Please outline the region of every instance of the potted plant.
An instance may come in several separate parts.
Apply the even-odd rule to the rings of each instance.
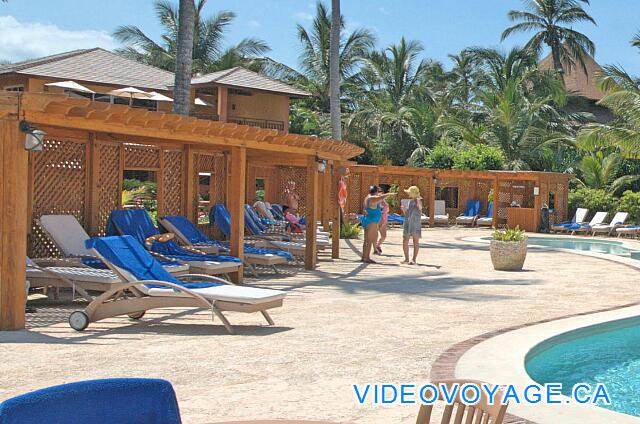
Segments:
[[[490,243],[490,254],[494,269],[504,271],[520,271],[523,267],[527,252],[527,237],[524,231],[517,226],[515,229],[496,230]]]

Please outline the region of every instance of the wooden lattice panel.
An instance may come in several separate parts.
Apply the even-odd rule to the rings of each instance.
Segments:
[[[162,185],[163,189],[162,202],[162,213],[165,215],[178,215],[182,214],[183,177],[183,153],[180,151],[163,151],[163,173],[162,177],[163,181]]]
[[[32,154],[33,180],[31,230],[28,253],[31,257],[57,257],[60,253],[35,221],[41,216],[47,214],[66,214],[75,216],[82,225],[85,220],[85,192],[87,180],[86,155],[86,144],[82,142],[54,139],[44,140],[44,148],[42,152]]]
[[[291,181],[295,182],[295,192],[299,198],[298,215],[306,215],[306,194],[307,190],[306,175],[306,167],[279,167],[277,172],[279,176],[278,180],[277,191],[281,201],[283,196],[287,183]]]
[[[130,144],[124,144],[125,166],[126,169],[160,169],[160,150],[158,147],[150,145]]]
[[[120,207],[121,199],[121,190],[120,181],[122,169],[121,158],[121,145],[109,144],[102,144],[96,143],[94,151],[97,156],[96,165],[99,168],[95,170],[97,180],[96,184],[97,194],[96,198],[97,202],[93,206],[92,235],[104,236],[105,232],[105,227],[111,211]]]
[[[485,215],[488,210],[488,197],[490,192],[493,187],[493,180],[476,180],[475,183],[474,198],[481,201],[481,215]]]
[[[361,173],[351,173],[347,180],[347,207],[348,213],[362,213],[362,201],[363,197],[361,195]]]

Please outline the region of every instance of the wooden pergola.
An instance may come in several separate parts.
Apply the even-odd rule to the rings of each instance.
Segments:
[[[362,213],[362,200],[366,195],[369,185],[398,185],[400,189],[399,194],[400,199],[407,197],[403,190],[413,185],[419,187],[429,214],[430,224],[434,224],[434,206],[437,191],[448,188],[455,189],[446,210],[450,216],[454,217],[462,213],[468,200],[477,199],[481,201],[483,215],[487,213],[489,193],[493,191],[493,223],[494,227],[506,225],[509,213],[517,213],[524,227],[531,232],[538,228],[541,207],[545,204],[551,209],[550,223],[566,221],[567,217],[569,180],[573,175],[559,173],[528,171],[480,171],[383,166],[349,165],[347,213]],[[511,203],[515,201],[520,206],[517,211],[509,211]]]
[[[256,169],[267,169],[275,185],[294,178],[298,183],[307,220],[305,267],[312,270],[316,264],[316,222],[320,220],[327,229],[330,221],[338,222],[339,211],[334,188],[339,177],[336,170],[350,158],[361,153],[363,149],[346,142],[285,133],[273,130],[194,118],[48,94],[22,93],[1,93],[0,98],[0,229],[2,240],[0,251],[0,330],[21,329],[25,323],[25,255],[53,256],[60,254],[37,225],[36,219],[45,213],[73,214],[92,236],[103,235],[110,211],[122,207],[122,182],[124,169],[156,172],[158,215],[181,214],[196,222],[199,197],[199,177],[203,172],[212,177],[209,189],[210,203],[225,202],[232,216],[230,244],[232,255],[243,258],[244,203],[252,200],[255,193],[247,192]],[[46,133],[43,152],[28,152],[24,148],[25,134],[20,131],[19,122],[23,120]],[[333,257],[339,256],[339,225],[333,225]],[[328,169],[322,174],[318,169],[318,161],[326,161]],[[241,270],[233,279],[240,282],[243,277]]]

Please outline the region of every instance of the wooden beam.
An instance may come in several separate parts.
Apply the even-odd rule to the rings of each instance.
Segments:
[[[428,200],[429,220],[429,225],[432,229],[435,225],[435,202],[436,184],[437,178],[435,174],[430,177],[429,186]]]
[[[28,154],[24,147],[25,136],[18,130],[18,120],[1,120],[0,125],[0,202],[2,206],[0,213],[0,330],[17,330],[25,328],[25,309],[26,295],[25,290],[27,223],[30,217],[24,216],[27,209],[28,187]]]
[[[306,238],[305,267],[308,271],[316,268],[317,254],[317,245],[316,241],[317,235],[317,231],[319,182],[317,163],[314,156],[310,156],[307,161],[306,194]]]
[[[332,259],[340,259],[340,238],[341,216],[341,210],[337,196],[337,189],[340,176],[337,170],[340,166],[340,163],[334,162],[332,169],[330,180],[335,188],[336,194],[336,198],[330,198],[330,208],[332,215]]]
[[[499,201],[498,203],[499,195],[499,179],[497,176],[494,178],[493,185],[493,199],[492,220],[492,224],[493,228],[498,228],[498,224],[497,220],[498,216],[497,211],[498,211],[498,207]]]
[[[184,214],[190,221],[195,219],[194,224],[197,224],[197,217],[194,210],[194,204],[196,201],[196,193],[195,181],[194,156],[191,145],[185,145],[183,151],[184,163],[185,165],[183,169],[184,171],[183,179],[184,183],[184,193],[183,208]]]
[[[320,218],[322,223],[323,231],[330,232],[329,223],[332,217],[331,204],[331,195],[332,177],[331,168],[328,164],[325,171],[321,176],[322,187],[320,195],[321,201],[321,214]]]
[[[244,225],[244,204],[246,184],[246,149],[241,147],[233,147],[231,151],[229,164],[230,172],[228,191],[228,206],[231,217],[230,239],[231,255],[239,258],[243,261]],[[233,282],[240,283],[243,279],[243,271],[241,266],[239,272],[232,275]]]

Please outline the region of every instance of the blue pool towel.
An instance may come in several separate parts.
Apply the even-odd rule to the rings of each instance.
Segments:
[[[147,211],[140,209],[134,210],[116,210],[112,211],[108,222],[107,231],[107,235],[129,235],[135,238],[143,247],[147,237],[160,234],[158,230],[154,225]],[[231,256],[205,255],[191,252],[181,248],[173,239],[163,243],[157,241],[153,243],[151,247],[152,251],[169,257],[173,259],[185,261],[205,261],[228,262],[240,262],[240,259]]]
[[[228,251],[229,247],[227,243],[222,243],[216,240],[211,240],[203,233],[189,220],[182,216],[167,216],[163,218],[175,226],[189,241],[192,245],[210,245],[219,247],[222,251]],[[258,248],[249,246],[244,246],[244,253],[251,254],[258,254],[263,255],[270,254],[283,257],[289,261],[293,261],[293,256],[289,253],[281,250],[273,249]]]
[[[85,242],[86,248],[97,250],[106,260],[120,268],[127,270],[139,281],[150,280],[157,280],[180,285],[186,288],[203,288],[216,286],[221,284],[213,283],[187,283],[181,281],[164,269],[162,265],[136,240],[132,236],[127,235],[123,236],[112,236],[91,238]],[[145,285],[150,288],[167,288],[166,286],[151,284]]]
[[[265,225],[260,217],[257,213],[250,205],[246,204],[244,205],[245,211],[245,216],[248,214],[251,219],[258,228],[263,232],[267,229],[267,225]]]
[[[28,393],[0,402],[0,424],[151,424],[181,424],[181,418],[174,390],[168,381],[157,379],[120,378],[77,382],[47,388]]]

